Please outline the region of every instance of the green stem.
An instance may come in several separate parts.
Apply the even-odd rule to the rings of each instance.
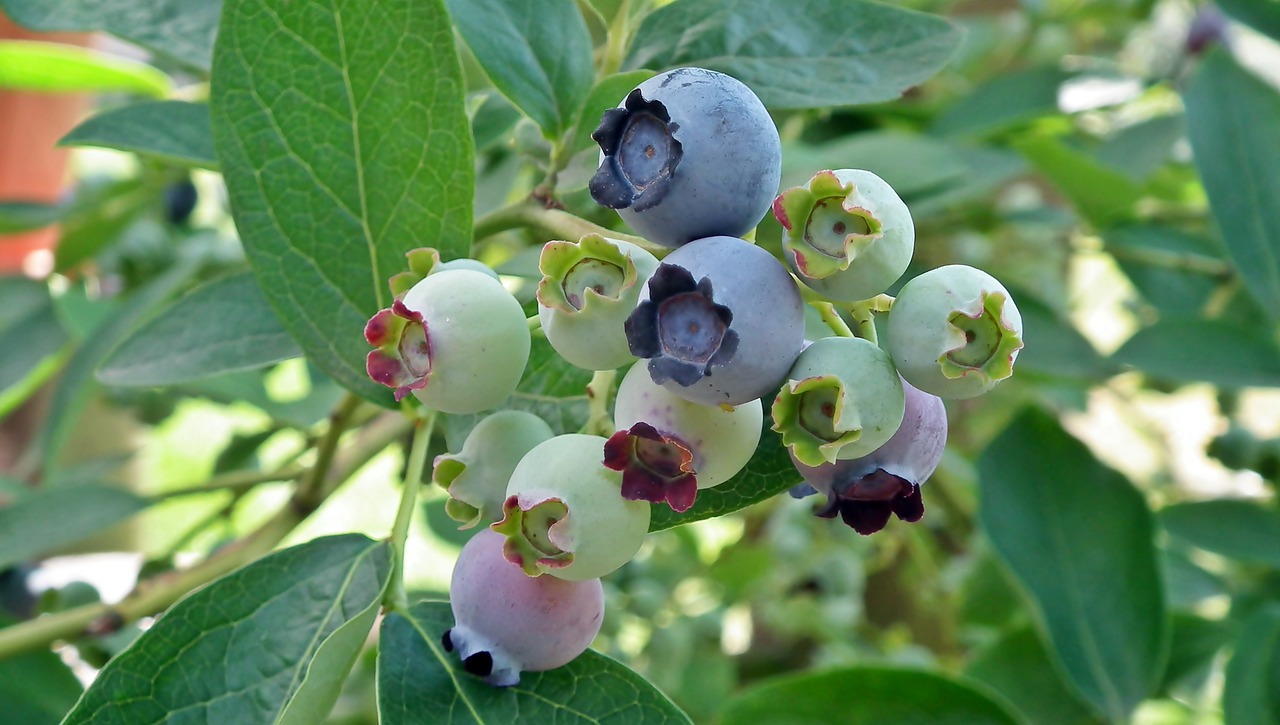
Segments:
[[[617,374],[617,369],[596,371],[586,389],[589,407],[589,417],[582,431],[588,434],[610,436],[613,432],[612,417],[609,412],[608,403]]]
[[[537,330],[541,329],[541,322],[540,315],[534,314],[526,318],[528,329],[533,330]]]
[[[292,466],[268,472],[254,471],[239,471],[213,477],[199,485],[174,489],[156,494],[151,497],[153,503],[179,497],[219,491],[243,492],[265,483],[289,481],[298,478],[307,472],[307,468],[300,466]]]
[[[881,294],[874,297],[854,303],[850,307],[850,314],[857,328],[857,336],[874,343],[878,344],[878,337],[875,323],[874,314],[878,312],[888,312],[892,306],[894,298],[886,294]]]
[[[1228,263],[1221,260],[1192,253],[1183,253],[1153,248],[1139,247],[1128,247],[1108,245],[1105,250],[1114,258],[1121,261],[1129,261],[1149,266],[1178,271],[1183,271],[1201,274],[1223,280],[1228,280],[1234,277],[1233,267]]]
[[[548,209],[530,201],[523,201],[491,211],[477,219],[474,226],[474,239],[480,240],[506,230],[523,227],[538,230],[552,238],[576,241],[586,234],[595,234],[636,244],[655,254],[665,254],[671,250],[639,237],[608,229],[588,221],[568,212],[556,209]]]
[[[244,538],[219,549],[202,562],[188,569],[166,573],[140,583],[126,599],[115,605],[91,604],[48,615],[0,629],[0,660],[45,647],[55,641],[75,638],[91,630],[110,630],[165,609],[193,589],[251,562],[270,551],[342,483],[376,455],[408,431],[410,423],[398,414],[383,416],[360,431],[355,441],[339,455],[319,458],[309,480],[315,483],[305,491],[300,487],[289,502],[264,524]],[[341,422],[340,412],[348,406],[342,405],[335,413],[334,422]],[[340,432],[331,431],[325,436],[336,441]],[[320,470],[321,461],[326,461],[324,471]]]
[[[840,316],[834,305],[827,301],[810,303],[819,313],[823,322],[827,324],[837,336],[846,337],[855,337],[854,333]]]
[[[629,44],[630,34],[629,20],[630,12],[630,0],[622,0],[617,9],[613,21],[608,29],[605,50],[600,66],[600,77],[604,78],[617,72],[621,65],[624,55]]]
[[[391,534],[391,542],[396,556],[384,603],[390,610],[407,611],[409,604],[403,581],[404,557],[409,528],[413,516],[418,491],[421,485],[429,444],[433,434],[436,418],[435,412],[431,412],[415,421],[416,429],[406,468],[406,473],[402,494]]]

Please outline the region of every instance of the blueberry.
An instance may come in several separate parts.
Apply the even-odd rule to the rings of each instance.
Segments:
[[[803,306],[798,289],[784,266],[765,250],[735,237],[717,236],[692,241],[668,255],[653,274],[636,307],[624,325],[632,355],[648,359],[647,368],[653,380],[685,400],[706,405],[739,405],[775,392],[803,346]]]
[[[189,177],[165,187],[163,194],[163,201],[165,216],[170,223],[179,226],[185,225],[188,221],[198,202],[198,191]]]
[[[781,172],[781,147],[777,129],[762,103],[748,87],[728,75],[700,68],[679,68],[655,76],[634,89],[617,108],[606,111],[593,136],[602,149],[601,164],[589,187],[593,198],[602,205],[616,209],[624,221],[646,238],[671,248],[707,236],[747,234],[762,219],[778,189]]]
[[[458,453],[437,455],[433,464],[433,481],[447,490],[450,497],[445,506],[448,515],[461,524],[460,529],[470,528],[483,521],[491,522],[500,519],[507,486],[512,473],[523,456],[538,444],[553,437],[553,432],[546,422],[537,416],[524,411],[506,410],[488,415],[472,429]]]
[[[457,652],[465,670],[496,686],[517,685],[521,671],[546,671],[566,664],[586,650],[598,632],[603,621],[604,597],[600,580],[568,581],[547,576],[529,577],[503,557],[504,537],[483,529],[465,544],[454,568],[450,589],[450,601],[456,624],[440,638],[446,652]]]
[[[917,389],[904,381],[905,409],[901,425],[889,440],[868,455],[850,460],[840,460],[814,467],[805,465],[793,456],[793,463],[804,478],[810,491],[828,495],[827,504],[817,512],[819,516],[832,518],[839,514],[844,522],[862,534],[867,535],[883,529],[891,514],[909,522],[918,521],[925,513],[919,487],[934,473],[944,451],[948,429],[946,412],[941,399]]]

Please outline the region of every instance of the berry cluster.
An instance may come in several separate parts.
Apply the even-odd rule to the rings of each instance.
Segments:
[[[777,194],[782,159],[778,132],[762,103],[746,86],[724,74],[683,67],[645,81],[605,115],[593,135],[601,149],[600,167],[590,184],[591,194],[649,240],[672,250],[660,261],[641,246],[597,235],[546,243],[539,261],[538,322],[549,343],[570,365],[608,372],[630,365],[616,390],[612,435],[554,435],[545,422],[526,412],[491,413],[473,429],[459,453],[437,457],[432,478],[451,495],[447,510],[464,528],[489,524],[464,547],[455,570],[451,595],[457,625],[443,636],[444,648],[459,651],[467,670],[498,686],[515,684],[520,671],[554,668],[585,650],[602,622],[601,578],[634,557],[648,530],[651,502],[686,512],[702,489],[722,484],[744,469],[759,444],[767,400],[773,423],[804,481],[792,495],[825,494],[818,516],[839,517],[863,535],[881,530],[892,516],[916,522],[925,512],[919,488],[936,467],[946,443],[947,421],[941,398],[972,398],[1010,376],[1021,344],[1021,318],[1006,289],[991,276],[968,266],[944,266],[907,281],[895,301],[883,294],[906,270],[914,249],[914,227],[907,207],[889,185],[871,172],[848,169],[821,171],[806,184]],[[530,331],[519,305],[491,271],[468,259],[442,264],[430,249],[410,253],[410,272],[391,280],[397,301],[368,322],[370,377],[443,413],[472,413],[496,408],[513,392],[530,354]],[[771,210],[784,229],[783,261],[743,238]],[[833,334],[814,341],[804,339],[805,302],[821,311]],[[884,339],[875,335],[875,312],[888,312]]]

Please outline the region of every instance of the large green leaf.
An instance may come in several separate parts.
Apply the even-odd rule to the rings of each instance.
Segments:
[[[540,126],[549,139],[557,137],[574,123],[580,106],[591,87],[594,76],[591,39],[582,16],[573,0],[544,0],[534,3],[523,0],[448,0],[449,11],[460,33],[495,86]]]
[[[749,86],[770,109],[841,106],[889,101],[933,76],[946,64],[959,44],[961,32],[941,17],[859,0],[836,3],[829,0],[678,0],[655,11],[644,19],[634,38],[626,67],[659,69],[690,65],[725,72]]]
[[[1034,166],[1068,198],[1080,215],[1097,227],[1102,228],[1130,216],[1136,203],[1142,196],[1142,188],[1129,177],[1052,137],[1039,136],[1020,141],[1014,145]]]
[[[1170,534],[1200,548],[1240,560],[1268,564],[1280,569],[1280,514],[1271,508],[1245,501],[1223,499],[1172,505],[1160,510],[1161,522]]]
[[[80,683],[56,653],[46,650],[0,659],[0,709],[7,721],[21,725],[57,725],[65,714],[75,703],[82,691]],[[7,617],[0,615],[0,628],[14,624]]]
[[[96,372],[98,380],[111,385],[164,386],[236,371],[263,367],[301,354],[273,313],[253,275],[246,271],[206,283],[180,298],[127,338]]]
[[[446,260],[466,255],[470,249],[474,176],[472,136],[464,105],[463,83],[450,25],[442,0],[388,0],[376,3],[334,0],[311,3],[276,3],[263,0],[227,0],[215,56],[211,105],[216,147],[231,199],[232,210],[248,256],[269,302],[310,359],[343,386],[375,401],[390,405],[391,391],[370,381],[364,369],[368,346],[362,328],[375,312],[391,303],[387,279],[406,268],[405,252],[417,247],[434,246]]]
[[[134,152],[144,156],[201,168],[217,169],[217,161],[213,144],[209,110],[206,104],[171,100],[140,103],[103,112],[84,121],[60,140],[60,145],[105,147]]]
[[[354,534],[322,538],[272,554],[216,581],[178,602],[131,646],[103,669],[65,723],[169,723],[180,717],[193,722],[248,723],[320,723],[328,713],[375,620],[391,572],[391,545]]]
[[[1222,231],[1229,254],[1247,288],[1273,318],[1280,318],[1280,206],[1273,202],[1280,194],[1280,146],[1274,143],[1274,129],[1280,127],[1280,93],[1239,66],[1224,49],[1217,48],[1206,57],[1184,96],[1190,137],[1194,155],[1214,215]]]
[[[70,338],[59,323],[53,301],[45,284],[23,278],[0,278],[0,350],[5,351],[0,357],[0,419],[6,415],[27,398],[57,370],[59,361],[66,358],[59,352],[67,349]]]
[[[222,0],[96,0],[92,3],[81,0],[0,0],[0,6],[15,22],[31,29],[45,31],[91,31],[104,30],[198,69],[208,69]]]
[[[1223,696],[1223,708],[1227,725],[1280,725],[1280,605],[1272,604],[1245,621],[1236,642],[1234,654],[1227,666]]]
[[[48,42],[11,40],[0,42],[0,88],[49,92],[121,92],[155,96],[167,95],[171,86],[168,77],[151,66],[135,61],[123,59],[81,47]]]
[[[148,506],[148,500],[119,488],[84,485],[42,488],[0,509],[0,570],[84,539],[132,516]]]
[[[1066,685],[1034,629],[1029,626],[1022,626],[1007,633],[989,647],[976,654],[964,672],[967,676],[988,685],[1014,705],[1025,717],[1028,722],[1038,725],[1100,725],[1101,721]]]
[[[458,658],[445,653],[440,642],[444,632],[454,625],[449,605],[442,602],[418,602],[407,612],[390,613],[383,622],[378,657],[378,708],[382,725],[429,723],[437,725],[495,725],[499,723],[555,723],[559,725],[602,723],[629,725],[688,724],[690,720],[660,692],[634,672],[604,656],[589,650],[565,666],[550,671],[522,673],[520,684],[510,688],[494,688],[464,671]]]
[[[1015,725],[1018,721],[1005,706],[970,684],[935,673],[915,670],[863,667],[850,668],[786,676],[751,688],[729,701],[720,720],[722,725],[952,725]]]
[[[1254,386],[1273,387],[1280,386],[1280,349],[1268,336],[1266,331],[1219,319],[1165,319],[1136,333],[1112,355],[1117,363],[1134,367],[1154,377],[1179,382],[1204,381],[1227,387]]]
[[[768,413],[766,410],[766,425],[756,450],[746,467],[731,479],[714,487],[699,491],[693,506],[683,513],[677,513],[665,504],[653,504],[649,531],[657,531],[704,519],[716,517],[733,512],[780,494],[801,480],[778,434],[767,427]]]
[[[1155,547],[1153,519],[1140,493],[1118,473],[1097,461],[1085,446],[1065,432],[1050,414],[1031,408],[1016,417],[982,454],[978,464],[981,492],[979,518],[992,543],[1037,606],[1059,662],[1075,688],[1087,701],[1113,721],[1125,721],[1135,706],[1154,690],[1164,665],[1168,636],[1168,625]]]

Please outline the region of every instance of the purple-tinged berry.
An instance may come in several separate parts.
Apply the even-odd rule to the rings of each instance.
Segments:
[[[600,580],[568,581],[551,577],[530,577],[503,557],[503,537],[491,531],[481,530],[464,545],[453,572],[449,596],[456,625],[441,636],[445,651],[456,652],[467,671],[494,686],[517,685],[521,671],[545,671],[567,664],[587,649],[603,622],[604,598]]]
[[[553,437],[554,433],[544,420],[530,413],[510,410],[492,413],[472,428],[459,453],[436,456],[433,468],[433,481],[444,488],[450,496],[445,508],[449,516],[461,524],[460,529],[468,529],[482,522],[493,522],[502,518],[502,507],[506,497],[506,489],[512,473],[523,456],[537,445]]]
[[[761,221],[777,191],[781,173],[781,146],[777,129],[763,104],[747,86],[725,74],[699,68],[678,68],[651,78],[629,93],[618,108],[607,110],[592,136],[602,149],[600,167],[588,187],[597,203],[617,210],[624,221],[646,238],[670,248],[707,236],[745,234]]]
[[[844,522],[863,535],[874,533],[885,526],[891,514],[906,522],[918,521],[925,513],[919,487],[934,473],[944,451],[948,428],[945,408],[941,399],[919,390],[904,382],[905,412],[899,429],[885,444],[866,456],[812,467],[793,458],[796,468],[803,475],[810,492],[827,494],[828,502],[816,513],[830,519],[839,514]]]
[[[632,354],[644,359],[653,380],[685,400],[705,405],[740,405],[776,391],[803,345],[803,305],[796,285],[784,266],[766,251],[737,237],[719,236],[692,241],[668,255],[653,274],[636,308],[624,325]]]
[[[589,370],[612,370],[634,361],[623,328],[625,320],[635,307],[642,289],[659,263],[651,253],[631,243],[588,233],[577,242],[552,241],[545,244],[538,266],[543,275],[537,293],[541,326],[553,348],[570,364]]]
[[[606,575],[630,560],[640,548],[648,529],[651,508],[645,502],[624,500],[621,491],[622,475],[603,466],[605,438],[571,433],[543,442],[527,453],[513,471],[506,493],[503,519],[490,527],[507,537],[503,555],[530,576],[546,574],[576,582]]]
[[[642,365],[635,365],[627,372],[619,386],[615,403],[614,425],[617,431],[605,445],[605,466],[623,473],[622,493],[624,498],[669,504],[676,512],[683,512],[693,505],[698,490],[713,487],[730,479],[745,467],[757,447],[762,430],[762,405],[758,399],[733,407],[707,406],[686,401],[654,382]]]
[[[522,376],[531,346],[530,334],[520,305],[501,283],[483,273],[469,269],[453,269],[425,276],[393,303],[392,307],[378,312],[365,327],[365,339],[376,348],[367,356],[367,371],[372,379],[394,389],[397,401],[411,392],[424,404],[442,412],[459,414],[474,413],[496,407],[510,395]]]
[[[908,382],[924,391],[944,398],[963,399],[980,395],[1012,375],[1015,360],[1023,345],[1021,316],[1009,292],[992,276],[975,268],[962,265],[951,265],[933,269],[911,280],[902,288],[889,313],[886,346],[899,371]]]
[[[914,225],[908,209],[896,192],[877,175],[865,170],[842,169],[819,172],[803,186],[790,189],[779,195],[773,205],[773,213],[784,229],[783,246],[788,263],[803,283],[823,295],[834,300],[856,301],[872,297],[886,290],[906,270],[914,249]]]
[[[900,378],[888,354],[870,341],[861,338],[829,337],[809,345],[796,360],[772,406],[773,429],[781,434],[783,443],[797,460],[810,466],[865,456],[888,441],[903,420],[904,394]]]

